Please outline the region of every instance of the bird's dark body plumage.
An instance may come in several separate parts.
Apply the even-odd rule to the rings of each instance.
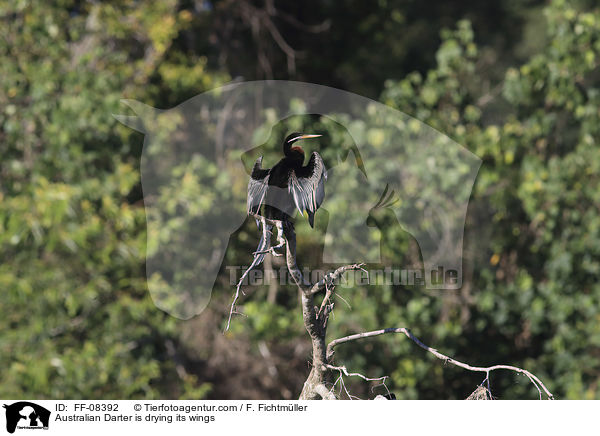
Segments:
[[[317,135],[304,135],[297,133],[293,133],[286,138],[283,148],[285,157],[270,169],[262,169],[262,156],[258,158],[253,168],[248,188],[248,213],[264,216],[266,218],[282,221],[288,221],[297,208],[302,215],[306,210],[311,227],[314,226],[314,215],[324,200],[324,184],[327,178],[327,173],[322,159],[317,152],[313,152],[306,166],[303,166],[304,158],[304,153],[301,147],[291,145],[298,140],[319,136]]]

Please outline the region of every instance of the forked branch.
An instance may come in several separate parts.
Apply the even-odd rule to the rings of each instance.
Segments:
[[[334,271],[325,275],[322,279],[313,285],[310,291],[312,295],[319,293],[331,284],[332,284],[342,276],[344,272],[348,271],[357,270],[361,270],[365,271],[363,267],[366,264],[362,263],[358,264],[347,265],[339,267]]]
[[[524,369],[508,365],[496,365],[485,367],[472,366],[445,355],[423,343],[406,328],[388,328],[386,329],[378,330],[356,334],[337,339],[332,341],[328,344],[326,356],[328,361],[332,361],[335,347],[340,344],[364,338],[372,337],[389,333],[402,333],[410,339],[420,347],[429,352],[446,363],[449,363],[467,370],[477,372],[483,372],[486,376],[483,382],[487,381],[489,387],[489,375],[491,371],[504,369],[526,375],[538,391],[541,399],[543,390],[549,399],[554,399],[553,395],[546,387],[537,376]]]
[[[554,399],[553,395],[537,376],[524,369],[509,365],[495,365],[487,367],[472,366],[445,355],[423,343],[406,328],[390,328],[355,334],[333,340],[325,347],[325,341],[328,317],[334,307],[330,300],[336,280],[340,278],[345,272],[355,270],[365,271],[362,264],[355,264],[342,266],[324,276],[320,281],[312,284],[304,277],[297,264],[296,255],[296,236],[292,223],[266,219],[258,215],[254,217],[261,219],[263,226],[267,223],[275,225],[283,231],[283,237],[280,241],[280,247],[285,241],[286,251],[286,261],[289,272],[301,293],[303,321],[312,342],[312,368],[299,399],[335,399],[332,390],[328,390],[326,386],[331,385],[331,373],[336,370],[344,390],[343,376],[356,376],[368,381],[381,381],[384,386],[386,377],[370,378],[358,373],[350,373],[345,366],[333,366],[334,349],[337,345],[356,340],[391,333],[402,333],[419,346],[441,360],[470,371],[485,373],[485,378],[481,385],[487,383],[487,392],[489,392],[489,373],[496,370],[509,370],[525,375],[537,389],[541,400],[543,391],[549,399]],[[320,308],[314,305],[314,296],[325,289],[325,296]],[[239,291],[240,282],[232,305],[231,316]],[[346,390],[348,397],[353,397]]]

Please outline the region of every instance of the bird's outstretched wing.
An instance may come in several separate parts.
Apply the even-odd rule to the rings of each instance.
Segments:
[[[260,156],[254,164],[250,179],[248,186],[247,205],[247,213],[251,213],[258,214],[260,207],[263,202],[267,191],[270,169],[262,169],[262,156]]]
[[[317,152],[313,152],[307,165],[295,171],[291,171],[288,187],[293,196],[295,204],[302,215],[306,209],[308,216],[310,225],[314,228],[314,215],[322,203],[325,195],[324,185],[327,178],[327,172],[323,161],[321,157]]]

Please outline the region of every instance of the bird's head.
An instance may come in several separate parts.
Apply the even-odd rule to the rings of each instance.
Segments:
[[[284,142],[283,147],[283,151],[285,156],[289,156],[293,153],[297,153],[304,156],[304,150],[296,143],[299,141],[305,139],[314,138],[322,136],[318,134],[305,134],[294,132],[287,136]]]

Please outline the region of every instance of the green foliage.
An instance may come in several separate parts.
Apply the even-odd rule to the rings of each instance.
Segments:
[[[0,398],[50,398],[293,398],[300,392],[310,353],[294,286],[257,287],[240,301],[247,318],[236,318],[228,335],[221,334],[233,290],[226,271],[219,278],[208,309],[195,320],[180,322],[158,310],[148,294],[144,261],[158,252],[153,242],[176,235],[181,228],[194,225],[175,213],[183,207],[193,216],[200,215],[213,198],[203,187],[216,177],[218,186],[234,183],[242,193],[246,175],[229,182],[210,159],[194,156],[168,174],[176,182],[162,190],[155,203],[174,215],[148,230],[140,183],[141,135],[118,123],[111,115],[124,112],[120,98],[137,99],[159,108],[170,108],[233,77],[256,78],[271,77],[308,80],[374,96],[383,88],[379,100],[439,130],[483,159],[470,202],[465,235],[464,286],[460,291],[431,292],[414,286],[371,285],[337,289],[349,306],[335,296],[336,311],[329,324],[329,338],[391,326],[408,327],[424,342],[455,358],[477,365],[505,363],[524,367],[538,375],[558,398],[600,398],[600,281],[600,151],[599,88],[600,13],[585,2],[552,1],[541,14],[537,1],[480,7],[481,2],[463,2],[456,11],[445,2],[378,2],[376,6],[349,1],[311,3],[309,23],[328,22],[323,31],[303,27],[285,17],[307,18],[291,3],[276,5],[284,13],[271,18],[298,53],[294,70],[264,28],[253,34],[236,2],[219,1],[200,11],[186,1],[42,2],[0,0],[0,310]],[[385,336],[342,345],[336,351],[337,362],[372,377],[390,375],[388,386],[400,398],[467,398],[482,378],[442,364],[401,336]],[[383,233],[382,256],[404,265],[422,261],[412,235],[390,224],[390,217],[383,212],[373,214],[373,237]],[[385,134],[389,120],[375,110],[370,121],[348,126],[361,143],[383,152],[393,149]],[[298,224],[298,258],[301,266],[313,267],[322,249],[325,215],[317,213],[317,232]],[[246,265],[259,237],[250,219],[232,238],[223,265]],[[502,398],[537,398],[537,392],[523,377],[503,372],[492,375],[492,394]],[[310,125],[329,133],[321,153],[327,162],[336,160],[335,146],[348,141],[347,129],[329,119],[310,119]],[[308,121],[298,116],[273,134],[273,149],[265,154],[265,163],[277,160],[276,144],[287,129],[302,131]],[[463,190],[458,172],[430,171],[432,183],[444,174],[448,189]],[[371,385],[351,380],[349,390],[363,397],[372,397]],[[222,155],[224,166],[240,158],[239,150],[229,149]],[[330,214],[344,214],[350,204],[329,203]],[[403,128],[408,138],[420,124],[407,121]],[[302,113],[303,101],[289,102],[293,113]],[[364,162],[368,175],[378,178],[377,169]],[[352,181],[341,187],[349,192],[361,186]],[[164,118],[174,130],[181,120]]]
[[[484,159],[471,201],[466,250],[473,277],[458,297],[456,310],[466,311],[455,347],[449,347],[442,336],[435,339],[451,354],[465,356],[485,356],[484,364],[507,360],[536,371],[561,398],[597,398],[600,369],[596,362],[600,324],[597,311],[600,294],[598,283],[599,238],[598,193],[598,86],[596,53],[600,46],[600,30],[597,11],[583,13],[558,0],[547,8],[547,47],[522,65],[507,70],[503,81],[494,86],[505,97],[485,94],[491,87],[477,69],[476,49],[470,49],[472,37],[465,22],[443,43],[437,56],[439,66],[422,80],[413,76],[399,83],[389,83],[383,98],[387,102],[418,117],[446,132]],[[509,376],[495,382],[504,395],[511,397],[534,397],[537,393],[521,384],[515,385]],[[486,341],[492,353],[483,353],[482,341]],[[425,98],[424,91],[434,97]]]
[[[132,153],[139,138],[118,124],[111,114],[119,111],[119,98],[144,94],[158,64],[166,76],[172,73],[162,56],[185,22],[172,2],[163,2],[158,9],[150,2],[139,4],[82,4],[66,1],[52,6],[22,0],[13,6],[3,2],[0,45],[2,77],[0,94],[1,158],[2,188],[0,192],[0,285],[4,291],[0,303],[1,317],[0,361],[3,371],[0,396],[9,398],[30,397],[74,398],[151,398],[206,394],[206,386],[189,373],[180,381],[165,343],[178,340],[176,321],[157,311],[147,293],[143,264],[146,250],[145,213],[139,202],[139,159]],[[192,71],[193,83],[202,82],[203,69]],[[174,86],[178,78],[165,78],[166,86]],[[145,56],[135,56],[134,44]]]

